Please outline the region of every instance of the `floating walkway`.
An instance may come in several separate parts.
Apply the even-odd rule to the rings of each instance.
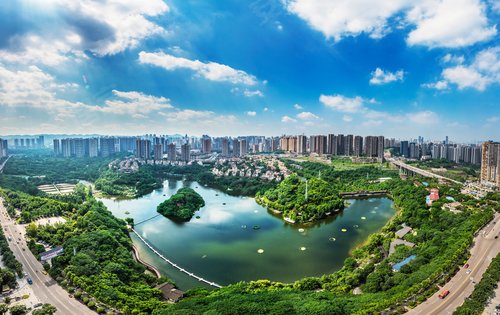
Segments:
[[[163,260],[180,271],[188,275],[189,276],[194,278],[201,282],[203,282],[209,285],[217,288],[221,288],[222,286],[214,282],[211,282],[190,272],[179,266],[165,257],[150,245],[144,238],[139,235],[139,233],[132,228],[131,230],[137,235],[142,242],[158,256]]]
[[[154,216],[147,219],[141,221],[137,223],[134,223],[134,227],[135,226],[145,223],[145,222],[153,219],[161,215],[162,214],[156,214],[158,215],[154,215]]]

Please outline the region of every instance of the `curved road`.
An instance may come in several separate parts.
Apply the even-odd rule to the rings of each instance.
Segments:
[[[83,304],[70,297],[68,293],[57,284],[50,276],[42,274],[43,268],[41,264],[30,251],[26,245],[24,237],[24,227],[18,225],[9,217],[3,204],[3,199],[0,197],[0,220],[4,231],[5,237],[11,236],[13,240],[8,242],[10,248],[13,252],[16,258],[23,266],[23,270],[32,278],[33,282],[31,286],[37,298],[43,303],[49,303],[58,308],[56,314],[67,315],[94,315],[96,314]],[[17,241],[20,237],[22,241]]]
[[[446,314],[452,314],[459,306],[463,304],[465,298],[469,296],[473,292],[475,284],[481,280],[483,274],[492,260],[500,251],[500,239],[493,239],[500,231],[500,214],[496,213],[494,219],[484,228],[479,233],[474,239],[474,245],[471,249],[471,255],[467,263],[469,264],[470,274],[467,274],[467,268],[461,268],[453,278],[437,292],[423,303],[406,313],[413,315],[419,314],[423,315]],[[445,299],[441,299],[437,296],[444,290],[450,290],[449,294]]]

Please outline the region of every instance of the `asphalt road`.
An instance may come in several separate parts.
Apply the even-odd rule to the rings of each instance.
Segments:
[[[426,301],[407,313],[413,315],[420,314],[424,315],[443,314],[452,314],[474,290],[475,283],[478,283],[481,279],[483,274],[489,265],[491,261],[500,251],[500,239],[493,239],[500,231],[500,214],[497,213],[491,223],[481,230],[474,240],[474,245],[471,249],[471,256],[467,263],[469,264],[469,268],[463,268],[443,287]],[[450,290],[449,294],[445,299],[441,299],[437,296],[444,290]],[[472,271],[467,275],[467,269]]]
[[[32,278],[33,282],[32,287],[35,294],[42,303],[50,303],[58,309],[56,314],[67,315],[95,315],[96,313],[92,311],[84,305],[73,298],[70,298],[68,292],[61,288],[50,276],[42,274],[43,268],[41,264],[30,251],[27,247],[24,236],[24,227],[18,225],[7,215],[5,207],[3,205],[3,199],[0,198],[0,220],[6,237],[10,236],[13,241],[9,241],[9,245],[16,258],[23,266],[23,270]],[[21,241],[17,240],[21,237]],[[22,248],[26,249],[23,252]]]

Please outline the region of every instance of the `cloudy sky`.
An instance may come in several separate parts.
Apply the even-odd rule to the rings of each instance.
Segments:
[[[446,135],[457,141],[500,140],[500,0],[261,0],[251,1],[229,0],[214,1],[188,0],[1,0],[0,5],[0,134],[64,133],[138,134],[151,133],[166,134],[179,133],[221,135],[259,134],[263,135],[332,133],[379,134],[391,137],[441,139]]]

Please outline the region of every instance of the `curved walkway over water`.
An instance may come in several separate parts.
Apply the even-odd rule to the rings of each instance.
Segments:
[[[162,214],[158,214],[156,215],[155,215],[151,217],[141,221],[137,223],[134,223],[134,226],[136,226],[144,223],[150,220],[154,219]]]
[[[198,280],[198,281],[203,282],[209,285],[217,288],[221,288],[222,286],[214,282],[211,282],[188,271],[174,263],[165,257],[150,245],[145,239],[141,237],[137,231],[134,230],[136,229],[130,228],[149,249],[150,249],[158,256],[163,260],[180,271]]]

